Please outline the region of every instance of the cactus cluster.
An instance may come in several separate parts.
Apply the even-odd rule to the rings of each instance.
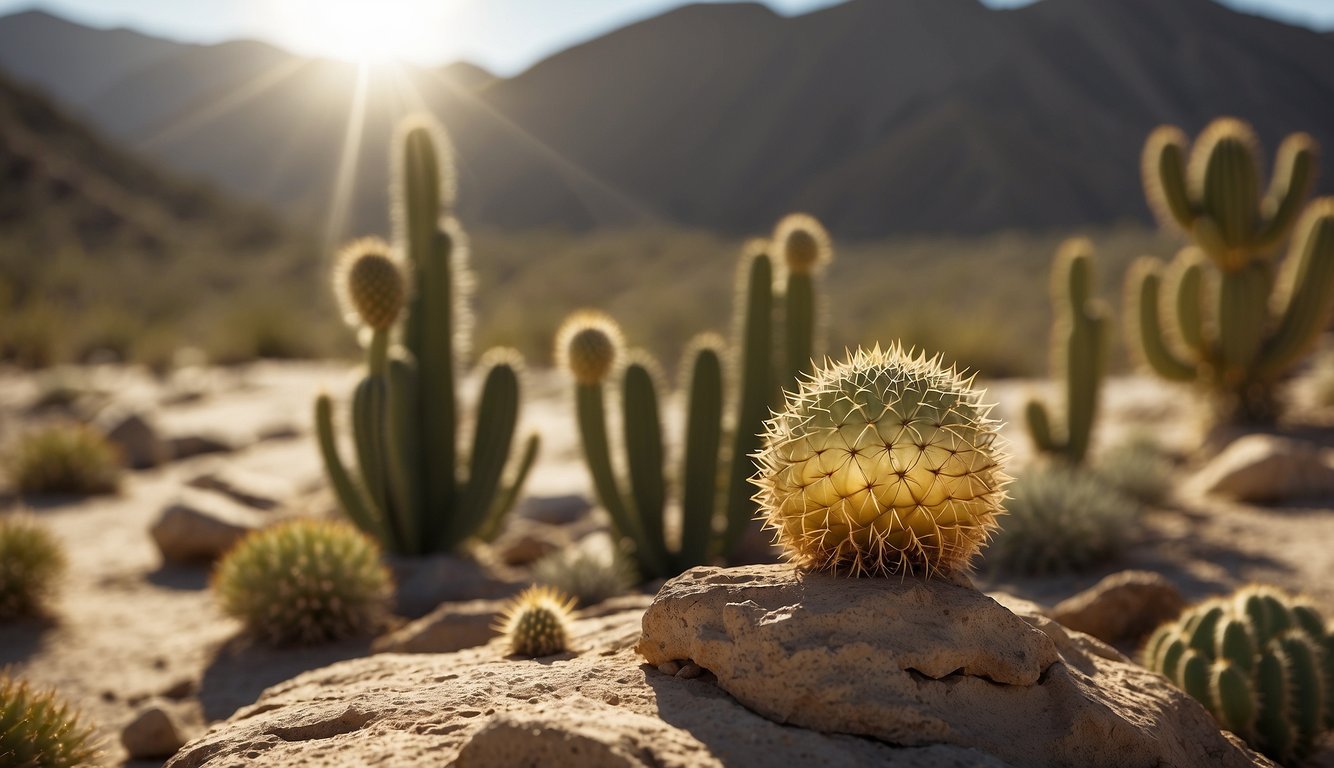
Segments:
[[[924,355],[914,356],[897,347],[856,352],[846,361],[823,368],[786,399],[786,406],[767,423],[755,482],[766,522],[789,559],[804,567],[861,575],[930,574],[964,570],[995,528],[1007,478],[1000,465],[1003,453],[996,422],[969,381]]]
[[[513,599],[507,607],[498,628],[504,634],[512,654],[532,658],[554,655],[567,650],[569,641],[569,619],[576,600],[546,586],[531,586]]]
[[[723,363],[728,354],[724,340],[710,333],[695,338],[683,356],[687,404],[684,447],[679,475],[680,541],[670,541],[666,516],[669,486],[659,402],[658,364],[642,351],[626,355],[621,332],[614,320],[602,313],[582,311],[568,318],[557,335],[555,355],[575,380],[577,417],[585,457],[599,500],[610,515],[617,534],[630,541],[642,578],[667,577],[736,550],[757,513],[749,483],[763,422],[785,388],[795,388],[798,376],[810,372],[819,316],[815,277],[832,258],[832,246],[823,228],[814,218],[797,213],[781,220],[772,239],[748,242],[740,263],[730,399]],[[607,432],[603,385],[619,367],[622,373],[623,441],[627,479],[618,478]],[[787,275],[776,295],[771,249],[782,253]],[[782,326],[781,341],[786,354],[781,375],[775,361],[775,326]],[[723,522],[720,541],[715,541],[715,513],[721,506]],[[729,440],[723,426],[729,398],[732,416]]]
[[[1186,161],[1186,138],[1177,128],[1161,127],[1150,136],[1142,159],[1146,194],[1162,219],[1182,229],[1195,243],[1181,251],[1169,267],[1147,256],[1132,267],[1127,286],[1129,337],[1138,340],[1139,355],[1159,376],[1176,381],[1201,383],[1213,392],[1220,422],[1267,423],[1277,418],[1276,385],[1310,349],[1334,309],[1334,197],[1306,204],[1316,171],[1317,145],[1305,133],[1287,137],[1279,151],[1275,171],[1267,192],[1260,192],[1259,145],[1251,127],[1237,119],[1223,118],[1208,126],[1192,147]],[[1278,265],[1274,251],[1292,233],[1287,260]]]
[[[79,714],[57,698],[53,691],[34,691],[28,683],[0,671],[0,765],[30,768],[72,768],[94,764],[99,754],[93,729],[83,722]]]
[[[17,491],[26,494],[66,494],[89,495],[114,493],[119,489],[123,467],[121,455],[102,432],[91,426],[72,422],[56,422],[22,433],[7,454],[10,478]]]
[[[1029,433],[1039,453],[1061,457],[1073,466],[1083,463],[1090,445],[1107,354],[1107,308],[1094,297],[1092,244],[1085,239],[1073,239],[1063,244],[1058,252],[1052,275],[1052,298],[1058,316],[1053,333],[1051,358],[1054,377],[1064,381],[1066,416],[1059,433],[1053,426],[1046,407],[1034,399],[1027,404],[1026,415]]]
[[[455,550],[470,536],[493,534],[516,499],[537,452],[538,438],[531,436],[508,478],[504,477],[518,418],[520,357],[511,350],[492,350],[479,361],[485,370],[471,450],[466,459],[459,456],[459,418],[455,378],[470,335],[471,322],[466,299],[471,285],[464,234],[448,212],[453,203],[453,173],[447,145],[432,124],[413,118],[403,125],[396,141],[395,248],[373,237],[346,246],[335,274],[336,289],[351,320],[368,336],[367,371],[354,392],[351,411],[358,472],[348,470],[337,449],[330,396],[321,394],[316,403],[316,426],[325,469],[343,510],[356,525],[399,554],[416,555]],[[401,347],[391,348],[398,328]]]
[[[1323,732],[1334,727],[1334,641],[1322,617],[1310,604],[1274,588],[1252,585],[1227,597],[1209,600],[1191,609],[1176,621],[1160,627],[1150,638],[1143,653],[1145,666],[1166,676],[1209,709],[1221,726],[1236,733],[1253,747],[1284,764],[1292,764],[1310,753]]]
[[[250,634],[262,642],[276,646],[320,644],[377,630],[387,616],[393,581],[381,560],[381,551],[373,539],[343,522],[297,519],[251,533],[224,556],[213,573],[212,586],[225,613],[242,621]]]
[[[7,515],[0,518],[0,623],[40,614],[66,567],[66,557],[58,542],[48,531],[26,515]]]

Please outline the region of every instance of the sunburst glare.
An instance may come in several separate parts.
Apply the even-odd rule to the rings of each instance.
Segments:
[[[308,0],[270,0],[264,5],[275,22],[283,28],[296,46],[325,55],[359,63],[378,64],[399,60],[418,58],[442,47],[450,18],[463,3],[456,0]]]

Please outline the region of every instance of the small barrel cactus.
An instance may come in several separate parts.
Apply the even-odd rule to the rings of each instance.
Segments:
[[[49,532],[26,515],[11,515],[0,518],[0,623],[41,613],[43,605],[66,568],[66,558],[59,544]]]
[[[373,331],[387,331],[396,323],[406,304],[407,298],[406,282],[402,265],[391,254],[390,245],[379,238],[370,237],[353,241],[340,251],[334,282],[334,289],[348,321],[358,325],[363,324]]]
[[[213,576],[213,588],[227,614],[241,620],[253,636],[271,645],[306,645],[327,642],[376,630],[386,616],[392,589],[391,575],[381,561],[381,552],[376,542],[349,525],[339,522],[298,519],[250,534],[223,558]]]
[[[97,759],[98,751],[92,728],[83,723],[79,715],[50,692],[35,691],[25,682],[0,673],[0,765],[36,768],[63,768],[89,765]]]
[[[553,655],[567,650],[569,639],[568,623],[575,600],[548,586],[532,586],[517,596],[508,606],[498,627],[507,638],[512,654],[534,658]]]
[[[935,359],[910,355],[897,346],[883,352],[878,346],[872,351],[859,350],[847,361],[821,369],[786,400],[786,407],[767,423],[756,479],[758,501],[787,556],[801,566],[859,575],[912,574],[965,569],[993,531],[1008,478],[1002,470],[998,425],[969,383]]]
[[[1287,765],[1309,754],[1322,733],[1334,726],[1334,642],[1320,614],[1305,602],[1274,588],[1251,586],[1225,598],[1209,600],[1188,611],[1176,621],[1159,628],[1149,640],[1144,653],[1144,666],[1163,674],[1209,709],[1221,726],[1237,734],[1256,749]]]

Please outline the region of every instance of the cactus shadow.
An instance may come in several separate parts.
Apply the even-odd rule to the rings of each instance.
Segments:
[[[371,637],[362,637],[320,646],[273,648],[257,644],[244,635],[234,637],[218,647],[202,675],[198,695],[205,719],[211,722],[228,718],[238,709],[253,703],[265,689],[308,671],[346,660],[363,657],[370,654]]]
[[[26,660],[41,648],[48,633],[56,627],[56,621],[48,616],[24,619],[11,623],[0,625],[0,670]]]
[[[176,591],[201,591],[208,588],[211,570],[211,566],[167,563],[163,563],[156,569],[147,573],[144,580],[155,586]]]

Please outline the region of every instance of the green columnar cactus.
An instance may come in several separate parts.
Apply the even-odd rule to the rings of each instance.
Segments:
[[[1146,194],[1162,220],[1175,224],[1192,237],[1197,247],[1184,249],[1170,267],[1169,297],[1163,297],[1164,269],[1155,259],[1141,259],[1131,271],[1127,285],[1127,316],[1142,359],[1156,372],[1169,380],[1202,383],[1214,393],[1220,421],[1271,423],[1277,416],[1275,392],[1278,383],[1309,350],[1334,309],[1334,199],[1326,198],[1305,205],[1314,177],[1317,147],[1305,133],[1290,136],[1279,150],[1274,177],[1263,199],[1259,193],[1258,144],[1249,126],[1234,119],[1221,119],[1211,124],[1197,140],[1186,164],[1184,136],[1176,128],[1162,127],[1150,136],[1143,159]],[[1287,261],[1278,266],[1272,252],[1292,232]],[[1166,309],[1167,323],[1159,316]]]
[[[803,377],[812,374],[815,366],[814,349],[819,313],[815,288],[815,279],[822,268],[832,260],[833,254],[831,239],[820,222],[808,214],[794,213],[783,218],[776,227],[772,245],[781,253],[786,271],[785,291],[783,295],[785,360],[787,374],[784,378],[784,387],[790,388]]]
[[[1061,457],[1075,466],[1083,462],[1090,444],[1097,410],[1099,392],[1106,365],[1107,335],[1107,312],[1104,304],[1093,297],[1093,268],[1092,245],[1084,238],[1065,242],[1058,253],[1052,276],[1052,297],[1059,316],[1053,332],[1052,349],[1053,376],[1064,380],[1066,387],[1066,417],[1062,436],[1055,434],[1046,407],[1035,399],[1027,404],[1026,414],[1030,437],[1040,452]]]
[[[1319,613],[1307,603],[1276,589],[1252,585],[1226,597],[1207,601],[1191,609],[1174,622],[1160,627],[1150,638],[1144,652],[1144,666],[1161,673],[1206,706],[1223,727],[1232,731],[1258,750],[1286,765],[1308,756],[1321,734],[1334,726],[1334,640]]]
[[[511,350],[494,350],[483,357],[484,382],[476,416],[471,454],[464,462],[457,454],[459,421],[454,378],[472,329],[467,300],[471,285],[464,234],[448,212],[453,203],[453,169],[447,145],[430,123],[415,118],[404,123],[397,141],[395,216],[397,249],[375,239],[356,241],[345,249],[335,282],[349,314],[369,334],[367,373],[354,391],[352,419],[358,473],[348,471],[337,451],[330,398],[322,394],[316,404],[316,426],[326,470],[342,508],[357,526],[397,553],[413,555],[452,551],[473,535],[495,535],[506,512],[512,506],[537,453],[538,437],[531,436],[509,480],[501,487],[517,421],[521,359]],[[401,326],[402,349],[390,349],[394,331]],[[406,255],[406,264],[399,262],[392,250]],[[437,149],[447,150],[443,162]]]
[[[857,352],[847,361],[824,368],[787,397],[785,407],[767,423],[755,484],[767,524],[790,560],[803,567],[862,575],[930,574],[965,569],[993,531],[1008,478],[1000,467],[1003,456],[998,441],[998,423],[987,416],[990,409],[968,382],[930,358],[912,357],[898,347]]]
[[[93,729],[83,721],[79,714],[61,701],[50,691],[35,691],[24,681],[15,679],[5,672],[0,672],[0,765],[30,768],[73,768],[95,764],[100,755]]]
[[[576,600],[548,586],[532,586],[521,593],[508,605],[497,628],[506,637],[512,654],[533,658],[548,656],[567,651],[569,641],[569,619]]]
[[[557,355],[576,380],[576,406],[581,439],[596,491],[618,534],[631,542],[643,578],[670,576],[709,560],[721,438],[723,383],[720,341],[706,335],[696,339],[685,356],[689,363],[685,444],[679,494],[682,512],[680,544],[673,548],[667,538],[666,511],[668,493],[655,361],[640,352],[623,367],[623,444],[628,479],[617,478],[606,427],[603,387],[622,351],[621,331],[609,316],[584,310],[568,318],[557,336]]]

